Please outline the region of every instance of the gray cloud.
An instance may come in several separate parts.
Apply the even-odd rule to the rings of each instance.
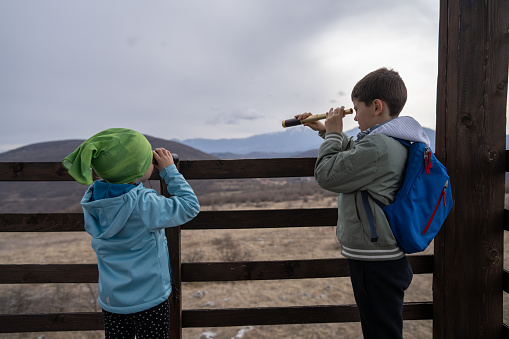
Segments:
[[[251,109],[245,109],[241,111],[235,112],[231,114],[222,115],[218,115],[206,121],[205,124],[212,125],[222,124],[227,125],[237,125],[244,121],[251,121],[265,118],[264,116],[259,114],[259,112],[255,109],[249,108]]]
[[[413,78],[419,79],[418,86],[430,79],[429,90],[418,88],[417,93],[431,93],[415,106],[427,111],[433,109],[436,81],[437,5],[426,0],[389,1],[286,0],[206,1],[142,2],[130,0],[73,2],[28,0],[0,2],[0,111],[2,118],[0,129],[0,144],[24,144],[51,140],[85,138],[105,128],[119,126],[133,128],[154,136],[166,137],[169,126],[179,126],[172,129],[172,137],[183,139],[198,137],[212,138],[246,136],[279,130],[281,120],[303,112],[323,112],[332,104],[348,105],[350,89],[359,78],[376,67],[391,66],[401,72],[410,88]],[[374,54],[372,48],[392,42],[392,50]],[[380,14],[387,20],[379,22]]]

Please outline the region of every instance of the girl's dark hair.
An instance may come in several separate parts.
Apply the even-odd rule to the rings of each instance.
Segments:
[[[407,89],[400,75],[395,71],[384,67],[376,70],[368,74],[357,83],[354,87],[351,94],[351,98],[364,103],[370,107],[375,99],[379,99],[387,103],[391,116],[396,116],[400,114],[407,100]]]

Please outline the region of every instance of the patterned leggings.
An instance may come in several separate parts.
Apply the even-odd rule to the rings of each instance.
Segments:
[[[105,335],[105,339],[132,339],[136,337],[138,339],[155,339],[162,338],[167,339],[169,336],[169,330],[170,322],[169,317],[170,309],[168,299],[162,303],[150,309],[136,313],[130,314],[117,314],[108,312],[103,310],[104,319]]]

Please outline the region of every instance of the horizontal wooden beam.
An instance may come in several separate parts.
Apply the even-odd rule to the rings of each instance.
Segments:
[[[182,263],[182,282],[190,282],[225,281],[256,280],[300,279],[317,278],[344,277],[349,277],[349,272],[347,259],[341,258],[336,258],[332,259],[297,260],[275,261],[230,262],[214,263]],[[433,273],[433,255],[419,255],[417,256],[408,256],[410,263],[415,274],[426,274]]]
[[[183,310],[182,321],[183,328],[198,327],[221,327],[255,325],[309,324],[312,323],[336,323],[359,322],[360,320],[356,305],[328,305],[324,306],[269,307],[259,308],[237,309]],[[432,302],[420,302],[418,303],[405,303],[403,309],[403,320],[424,320],[433,318],[433,309]]]
[[[248,159],[226,160],[188,160],[179,162],[179,171],[183,174],[186,179],[227,179],[250,178],[273,178],[296,177],[306,177],[313,176],[316,158],[272,158],[270,159]],[[0,162],[0,181],[72,181],[74,180],[60,162]],[[155,170],[150,180],[159,180],[159,175],[157,170]]]
[[[301,279],[316,278],[343,277],[349,276],[347,259],[342,258],[328,259],[298,260],[270,261],[228,262],[196,263],[182,263],[182,282],[190,282],[234,281],[259,280]],[[96,283],[98,279],[98,270],[96,264],[23,264],[15,265],[0,265],[0,284],[75,283]],[[408,256],[410,263],[415,274],[428,274],[433,273],[433,255],[417,255],[415,256]]]
[[[234,262],[210,263],[182,263],[182,282],[229,281],[254,280],[300,279],[313,278],[345,277],[349,276],[348,264],[346,259],[317,259],[313,260],[302,260],[268,261]]]
[[[305,177],[313,175],[314,165],[317,158],[275,158],[273,159],[247,159],[225,160],[190,160],[180,161],[180,172],[188,179],[224,179],[249,178]],[[0,162],[0,181],[72,181],[74,180],[60,162]],[[505,165],[505,171],[509,173],[509,150],[506,150]],[[158,180],[159,176],[156,169],[150,180]]]
[[[180,164],[180,172],[188,179],[224,179],[247,178],[267,178],[290,177],[300,177],[313,176],[316,158],[273,158],[271,159],[249,159],[227,160],[214,160],[182,161]]]
[[[246,229],[269,228],[296,227],[333,226],[337,224],[338,208],[311,208],[309,209],[288,209],[266,210],[250,210],[228,211],[208,211],[200,212],[197,217],[182,226],[182,230],[231,229]]]
[[[80,313],[67,313],[45,314],[0,314],[0,333],[15,333],[38,332],[80,331],[104,330],[104,325],[103,314],[100,312],[84,312]]]
[[[68,173],[61,163],[57,162],[0,162],[0,181],[72,181],[74,180]]]
[[[97,283],[98,279],[98,268],[96,264],[7,264],[5,265],[0,265],[0,284],[20,284],[59,283]]]
[[[0,232],[73,232],[80,231],[84,232],[84,217],[83,213],[36,213],[32,214],[28,213],[17,213],[7,214],[0,214]]]
[[[213,229],[244,229],[265,228],[331,226],[335,226],[337,219],[337,208],[319,208],[317,209],[299,209],[220,211],[204,211],[199,213],[197,217],[182,226],[182,230]],[[29,214],[17,213],[15,214],[0,214],[0,232],[67,232],[84,231],[83,213],[45,213]]]
[[[233,309],[197,310],[182,310],[182,322],[184,328],[199,327],[218,327],[256,325],[270,325],[320,323],[335,323],[358,322],[359,318],[356,305],[330,305],[325,306],[268,307],[261,308]],[[102,312],[84,312],[82,313],[33,314],[20,314],[16,315],[6,314],[0,314],[0,333],[54,332],[59,331],[80,331],[103,330],[104,326]],[[418,320],[433,319],[433,307],[432,302],[420,302],[418,303],[405,303],[403,310],[403,320]]]

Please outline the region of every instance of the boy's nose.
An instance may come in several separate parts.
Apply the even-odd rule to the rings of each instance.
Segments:
[[[357,115],[354,116],[354,121],[359,121],[357,119]]]

